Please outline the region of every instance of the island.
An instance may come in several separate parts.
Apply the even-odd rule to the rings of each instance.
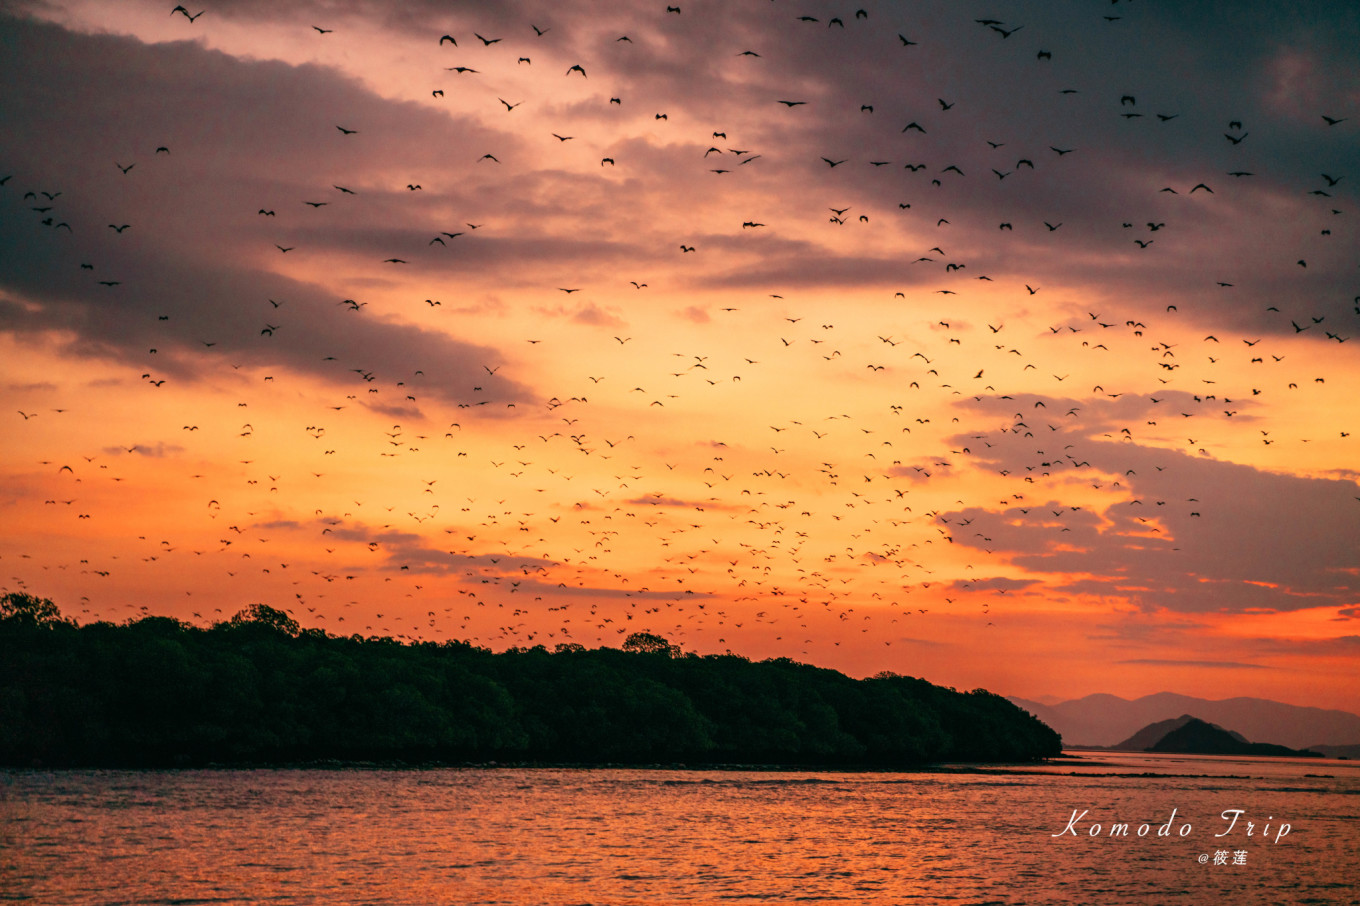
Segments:
[[[862,680],[783,657],[754,662],[733,653],[698,655],[651,633],[633,633],[617,648],[564,644],[492,650],[463,641],[407,642],[379,636],[341,636],[302,627],[286,612],[258,603],[206,628],[163,616],[78,625],[46,599],[11,593],[0,600],[0,763],[11,766],[147,767],[331,762],[760,765],[888,769],[937,762],[1029,762],[1061,755],[1061,739],[1055,731],[1001,696],[979,689],[963,692],[887,671]]]
[[[1149,725],[1113,748],[1118,750],[1178,754],[1238,755],[1261,756],[1323,757],[1321,753],[1310,750],[1298,750],[1275,744],[1250,742],[1240,734],[1187,714],[1175,719],[1157,722]]]

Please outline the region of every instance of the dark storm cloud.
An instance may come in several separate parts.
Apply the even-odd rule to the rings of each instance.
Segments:
[[[533,38],[530,22],[547,29],[555,24],[551,15],[554,4],[545,2],[527,3],[508,3],[501,0],[418,0],[394,4],[378,0],[307,0],[285,4],[261,0],[225,0],[213,4],[213,14],[229,19],[297,25],[305,28],[312,25],[343,31],[345,23],[356,20],[377,24],[386,29],[415,37],[427,37],[435,47],[439,38],[450,30],[490,27],[517,28]],[[455,36],[462,46],[477,47],[478,43],[470,30],[465,36],[460,32]],[[489,38],[498,36],[483,31]]]
[[[241,62],[191,44],[146,46],[130,39],[70,34],[51,26],[0,18],[1,40],[17,50],[0,61],[0,80],[23,89],[7,92],[3,119],[19,127],[0,133],[0,156],[17,175],[2,200],[10,215],[0,219],[0,243],[13,251],[0,270],[0,328],[22,334],[59,331],[70,348],[82,354],[137,361],[159,373],[189,380],[229,356],[232,363],[287,368],[331,379],[354,367],[397,380],[424,369],[426,391],[450,400],[467,400],[475,383],[501,398],[523,399],[525,390],[501,376],[488,381],[483,368],[501,362],[500,353],[469,338],[452,338],[342,303],[347,297],[366,307],[361,278],[341,292],[284,277],[247,262],[281,254],[273,246],[297,243],[293,256],[333,250],[370,254],[376,271],[384,256],[429,242],[429,232],[393,227],[356,230],[343,221],[328,232],[316,222],[366,198],[338,193],[330,182],[364,187],[344,139],[335,128],[337,120],[390,136],[418,134],[447,148],[466,140],[445,116],[381,100],[343,78],[315,67]],[[185,119],[175,107],[210,103],[213,115]],[[39,206],[12,189],[55,195]],[[326,201],[326,208],[310,209],[301,202],[313,197]],[[89,83],[101,83],[101,96],[89,98]],[[255,198],[231,188],[239,179]],[[256,208],[276,210],[275,217],[259,216]],[[375,150],[357,155],[371,161]]]
[[[1231,13],[1251,18],[1246,44],[1199,8],[1121,9],[1120,21],[1108,23],[1087,3],[1013,5],[1005,14],[1007,27],[1025,26],[1014,38],[1003,38],[961,9],[865,5],[870,17],[828,29],[829,12],[816,9],[817,23],[798,23],[798,10],[783,7],[647,20],[646,51],[601,45],[602,67],[653,107],[669,105],[697,124],[684,133],[694,140],[705,127],[728,134],[714,145],[750,148],[763,154],[757,170],[861,212],[926,231],[974,270],[1046,281],[1070,280],[1081,265],[1080,281],[1134,296],[1129,312],[1141,314],[1178,303],[1186,319],[1289,334],[1291,317],[1347,315],[1355,284],[1346,250],[1354,227],[1331,210],[1353,196],[1344,183],[1330,188],[1320,173],[1351,173],[1360,162],[1351,134],[1329,128],[1320,114],[1351,114],[1360,71],[1344,48],[1360,43],[1356,11],[1318,2],[1293,8],[1258,3]],[[693,67],[693,51],[703,41],[715,66]],[[752,279],[775,280],[781,268],[756,270]],[[781,108],[779,99],[805,100],[804,106]],[[1233,283],[1235,292],[1214,292],[1218,281]],[[733,179],[751,176],[729,161]]]
[[[22,335],[49,332],[74,335],[62,344],[75,354],[135,362],[161,376],[189,381],[230,364],[285,368],[361,388],[363,382],[351,372],[357,369],[381,379],[384,392],[391,392],[391,381],[412,380],[416,367],[426,372],[421,387],[428,393],[453,401],[470,400],[473,386],[482,386],[499,399],[525,399],[525,390],[510,380],[488,377],[482,366],[502,361],[497,350],[455,340],[410,325],[386,322],[323,295],[322,289],[263,272],[184,264],[154,257],[146,262],[125,262],[119,275],[131,278],[118,287],[95,287],[92,292],[59,295],[37,275],[10,275],[10,294],[19,287],[24,303],[0,296],[0,328]],[[151,286],[139,292],[132,288],[142,275]],[[270,298],[286,300],[278,310],[269,305]],[[196,288],[192,296],[182,293],[176,285]],[[0,226],[0,243],[7,231]]]
[[[650,123],[653,140],[623,140],[615,154],[626,171],[650,179],[683,173],[674,155],[693,152],[697,174],[713,164],[696,158],[710,141],[726,155],[728,186],[787,184],[917,233],[928,233],[971,271],[1049,284],[1076,281],[1131,297],[1126,314],[1138,318],[1176,303],[1182,319],[1289,335],[1293,319],[1348,315],[1355,285],[1345,250],[1354,228],[1330,211],[1353,197],[1350,185],[1326,186],[1319,173],[1350,173],[1360,167],[1360,145],[1322,120],[1322,112],[1346,117],[1360,84],[1360,70],[1347,50],[1360,42],[1360,15],[1336,4],[1251,4],[1231,10],[1171,3],[1121,8],[1115,21],[1082,2],[1017,3],[1004,10],[1005,37],[956,6],[865,3],[866,19],[842,11],[843,27],[829,27],[833,12],[811,7],[734,5],[669,14],[651,4],[616,5],[584,22],[553,25],[548,7],[501,4],[264,3],[248,0],[215,5],[212,14],[309,30],[313,20],[369,22],[412,42],[427,42],[431,63],[501,61],[532,53],[540,65],[579,61],[591,75],[579,82],[598,94],[560,108],[569,118],[634,124],[664,111],[669,119]],[[759,265],[703,276],[704,285],[876,283],[912,283],[897,261],[768,244]],[[499,267],[504,261],[572,254],[567,242],[560,251],[485,247],[441,259],[430,267]],[[500,208],[526,216],[568,176],[539,173]],[[484,131],[455,145],[474,157],[506,143]],[[510,188],[490,164],[473,174],[484,187]],[[725,152],[734,146],[763,155],[749,171]],[[642,210],[645,192],[635,187],[610,196]],[[486,48],[469,31],[494,27],[502,42]],[[608,250],[656,261],[661,248]],[[582,197],[583,183],[560,199],[562,211]],[[437,44],[445,31],[458,34],[458,48]],[[1224,30],[1224,14],[1251,24]],[[354,107],[331,104],[330,120]],[[413,233],[401,250],[429,241]],[[776,103],[790,98],[808,102],[792,109]],[[829,169],[819,155],[847,163]],[[190,84],[175,95],[188,104]],[[529,24],[553,29],[536,36]]]

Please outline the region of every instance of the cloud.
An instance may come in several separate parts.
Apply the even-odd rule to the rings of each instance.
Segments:
[[[0,329],[26,336],[55,335],[69,353],[143,363],[154,347],[156,369],[176,380],[195,380],[230,363],[281,368],[344,384],[346,369],[359,367],[392,381],[410,378],[413,367],[425,370],[424,391],[449,401],[471,401],[474,384],[501,400],[524,400],[527,390],[504,376],[489,380],[481,366],[503,361],[498,350],[414,324],[370,306],[359,274],[336,274],[335,287],[285,276],[270,269],[283,258],[273,245],[303,245],[291,254],[342,252],[370,257],[376,271],[384,258],[428,240],[427,231],[377,226],[358,231],[327,213],[366,202],[367,176],[342,141],[329,110],[342,109],[365,128],[407,148],[449,147],[488,133],[479,126],[372,95],[351,80],[313,65],[241,61],[190,43],[146,45],[124,37],[74,35],[49,25],[0,18],[5,44],[17,50],[0,61],[0,78],[45,86],[42,92],[18,92],[6,114],[15,127],[0,134],[0,151],[26,189],[58,190],[50,205],[71,230],[41,226],[37,214],[0,217],[0,243],[13,250],[0,270]],[[122,71],[97,104],[51,103],[50,97],[80,98],[105,66]],[[214,117],[191,120],[166,114],[170,106],[207,99],[213,103]],[[388,206],[379,194],[364,216],[381,224]],[[329,206],[312,211],[298,200],[319,195]],[[120,173],[107,156],[135,161],[132,171]],[[353,198],[333,190],[329,182],[359,186]],[[126,195],[116,180],[134,181],[138,192]],[[255,208],[278,210],[275,217],[260,217]],[[361,150],[356,159],[373,158],[372,148]],[[17,193],[0,201],[17,207]],[[121,234],[106,226],[128,223]],[[329,218],[329,229],[310,222]],[[162,142],[171,153],[153,153]]]
[[[423,415],[419,407],[400,404],[386,404],[365,400],[364,404],[367,409],[383,415],[410,421],[418,421],[423,419]]]
[[[577,585],[570,585],[564,582],[554,583],[530,578],[519,582],[518,589],[522,592],[533,592],[542,596],[581,597],[608,599],[616,599],[629,598],[643,600],[659,600],[672,601],[686,599],[704,599],[714,597],[713,593],[682,589],[667,591],[654,591],[644,588],[634,590],[616,587]]]
[[[414,543],[393,543],[389,541],[387,550],[389,567],[414,570],[426,573],[465,574],[475,567],[480,575],[513,576],[517,574],[524,575],[559,565],[556,561],[501,553],[473,554],[437,550]]]
[[[694,501],[665,496],[658,494],[647,496],[638,497],[625,501],[629,505],[651,506],[677,508],[694,508],[702,505]]]
[[[395,549],[408,549],[425,541],[420,535],[409,532],[394,531],[389,529],[375,529],[361,523],[350,526],[337,523],[328,523],[325,531],[336,539],[371,544],[385,545]]]
[[[1163,659],[1144,658],[1142,659],[1129,659],[1117,661],[1118,664],[1140,665],[1160,667],[1191,667],[1211,669],[1223,669],[1236,670],[1240,669],[1255,670],[1264,670],[1279,669],[1265,665],[1225,661],[1221,662],[1197,660]]]
[[[576,305],[560,305],[553,307],[542,306],[535,309],[537,313],[546,317],[562,318],[573,323],[619,329],[627,326],[626,322],[614,312],[606,309],[593,302],[584,302]]]
[[[1012,564],[1034,573],[1073,577],[1048,584],[1056,591],[1126,599],[1146,609],[1164,608],[1184,612],[1291,610],[1353,603],[1360,595],[1360,552],[1350,540],[1360,536],[1360,509],[1355,482],[1278,473],[1194,454],[1103,438],[1107,428],[1157,407],[1149,398],[1129,397],[1082,407],[1090,414],[1043,435],[1043,450],[1029,434],[1008,430],[989,437],[986,448],[974,442],[972,464],[1018,476],[1114,476],[1106,502],[1098,507],[1070,505],[1054,499],[997,509],[972,507],[941,514],[938,521],[949,528],[956,543],[1001,554]],[[1025,412],[1023,399],[974,402],[975,408],[1007,407]],[[1057,414],[1073,401],[1048,398],[1046,411]]]
[[[104,446],[100,451],[106,454],[116,456],[131,454],[154,459],[160,459],[185,453],[185,448],[178,444],[167,444],[160,441],[153,443],[141,443],[126,447],[122,446]]]
[[[1018,579],[1007,577],[990,577],[978,579],[957,580],[952,583],[954,588],[963,590],[980,591],[996,591],[1004,593],[1012,591],[1032,589],[1043,584],[1036,579]]]
[[[363,523],[346,524],[337,520],[325,520],[314,524],[335,540],[364,544],[384,555],[387,566],[392,569],[405,569],[428,573],[464,574],[475,568],[478,574],[501,576],[538,572],[561,565],[555,560],[509,554],[504,552],[474,553],[441,550],[429,546],[430,539],[418,533],[370,526]]]

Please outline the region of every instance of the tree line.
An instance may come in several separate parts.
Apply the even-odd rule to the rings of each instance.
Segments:
[[[0,596],[0,762],[8,765],[145,767],[317,761],[757,764],[888,767],[947,761],[990,762],[1030,761],[1059,755],[1060,736],[1027,712],[985,689],[962,692],[891,672],[860,680],[783,657],[756,662],[734,654],[699,656],[648,632],[630,635],[621,649],[565,644],[516,648],[499,653],[461,641],[404,643],[387,637],[340,636],[303,628],[284,611],[256,603],[208,629],[163,616],[77,625],[48,600],[22,593]]]

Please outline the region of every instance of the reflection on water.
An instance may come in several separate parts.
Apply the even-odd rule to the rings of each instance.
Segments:
[[[160,772],[25,772],[5,776],[0,787],[0,898],[57,904],[336,903],[395,904],[709,904],[798,900],[885,903],[1342,903],[1359,897],[1360,770],[1350,762],[1083,753],[1080,758],[1013,772],[832,773],[597,769],[255,770]],[[1222,812],[1242,810],[1230,833]],[[1122,823],[1128,836],[1110,835]]]

